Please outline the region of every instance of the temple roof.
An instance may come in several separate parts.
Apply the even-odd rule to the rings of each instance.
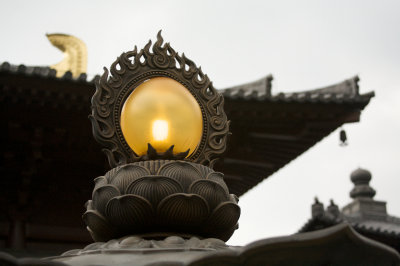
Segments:
[[[394,236],[396,236],[400,239],[400,218],[393,216],[388,215],[384,221],[362,220],[353,219],[349,217],[347,217],[347,219],[353,227],[359,230],[363,230],[374,233],[379,234]]]
[[[345,123],[359,121],[361,112],[373,96],[374,92],[360,94],[358,84],[359,78],[355,77],[324,88],[293,93],[284,93],[272,94],[272,76],[269,75],[257,81],[221,90],[225,98],[225,110],[231,123],[230,131],[233,133],[228,142],[228,147],[223,159],[216,164],[215,169],[224,173],[230,192],[240,196],[263,180],[277,171]],[[82,74],[77,78],[73,78],[71,73],[67,72],[61,77],[57,79],[55,70],[48,67],[33,67],[22,65],[15,65],[5,62],[0,65],[0,77],[2,84],[8,84],[4,95],[27,102],[35,100],[55,106],[73,107],[82,111],[80,115],[87,118],[90,108],[90,100],[95,90],[94,80],[98,77],[89,80],[86,74]],[[18,91],[7,89],[14,86],[19,87]]]
[[[94,80],[97,76],[91,80],[88,81],[87,74],[83,73],[79,75],[79,77],[73,79],[72,73],[68,71],[61,77],[56,77],[56,70],[51,68],[47,66],[27,66],[23,64],[18,65],[14,65],[7,62],[3,62],[0,66],[0,72],[8,73],[17,74],[36,77],[54,79],[58,79],[72,81],[76,81],[89,83],[94,85]]]
[[[227,184],[237,195],[241,195],[269,176],[274,173],[321,140],[339,127],[346,123],[359,121],[361,112],[369,102],[375,92],[360,94],[358,84],[359,79],[357,76],[328,87],[293,93],[272,93],[272,76],[270,75],[256,81],[222,90],[225,100],[225,109],[228,117],[231,121],[231,129],[232,135],[225,155],[221,163],[215,165],[220,171],[225,173]]]
[[[348,79],[336,84],[322,88],[303,91],[299,92],[279,93],[272,95],[272,75],[267,75],[259,80],[220,90],[226,99],[236,100],[241,99],[249,101],[252,100],[264,101],[307,102],[343,103],[348,102],[350,103],[359,102],[367,104],[372,97],[374,97],[374,92],[359,94],[359,88],[358,84],[359,78],[358,76]],[[0,66],[0,72],[24,75],[28,76],[71,81],[84,82],[94,86],[94,80],[100,76],[98,75],[89,80],[86,73],[81,73],[78,78],[73,78],[72,73],[68,71],[61,77],[56,77],[56,70],[46,66],[27,66],[23,64],[18,65],[14,65],[4,61]]]
[[[322,216],[317,216],[313,217],[307,221],[305,225],[298,232],[307,232],[321,229],[336,225],[342,223],[346,223],[350,225],[357,231],[360,233],[368,233],[381,236],[388,237],[396,239],[400,242],[400,218],[393,216],[388,215],[385,220],[381,221],[377,220],[363,220],[357,219],[347,216],[336,217],[329,215]]]
[[[116,264],[126,266],[132,265],[143,266],[195,266],[214,265],[239,266],[262,265],[398,265],[400,261],[400,254],[390,247],[364,237],[345,224],[341,224],[319,231],[280,237],[262,239],[242,247],[227,246],[223,241],[216,239],[199,239],[195,237],[188,239],[172,236],[159,240],[151,240],[143,239],[137,236],[128,236],[118,239],[114,239],[107,242],[95,242],[82,249],[77,249],[68,251],[59,256],[39,259],[18,259],[8,254],[0,252],[0,264],[17,266],[22,265],[64,266],[71,265],[112,265]]]
[[[91,124],[87,117],[90,112],[91,98],[95,91],[94,79],[88,79],[85,73],[74,79],[69,71],[58,79],[55,71],[48,67],[33,67],[22,65],[14,65],[7,63],[0,64],[0,109],[6,129],[1,131],[0,200],[0,207],[3,213],[9,213],[8,208],[26,208],[33,214],[27,224],[26,241],[51,244],[54,249],[65,250],[65,241],[79,245],[90,242],[90,237],[81,224],[82,205],[90,196],[93,185],[93,179],[102,175],[109,170],[109,166],[99,144],[93,138]],[[232,194],[241,195],[289,163],[343,124],[359,121],[361,111],[368,103],[374,93],[358,94],[357,77],[326,88],[299,93],[290,93],[271,94],[271,76],[258,81],[223,90],[225,97],[225,110],[231,122],[230,130],[233,134],[229,137],[227,150],[222,159],[214,166],[214,170],[225,173],[224,179]],[[0,246],[8,237],[9,221],[7,217],[0,217]],[[34,202],[27,204],[23,198],[35,198]],[[52,221],[45,231],[42,226]]]
[[[288,102],[297,102],[301,103],[305,102],[314,103],[320,102],[327,103],[353,103],[357,102],[362,103],[369,103],[370,98],[374,96],[374,92],[364,93],[366,94],[360,94],[358,84],[359,78],[358,76],[348,79],[336,84],[322,88],[309,90],[298,92],[282,93],[272,94],[272,82],[273,78],[271,74],[261,79],[250,83],[249,83],[224,89],[222,91],[225,98],[236,99],[266,101],[277,102],[275,101]]]
[[[373,199],[375,192],[369,185],[371,178],[371,173],[364,169],[356,169],[351,175],[351,179],[354,185],[350,195],[354,200],[339,210],[338,206],[332,201],[325,211],[323,205],[317,200],[312,206],[312,217],[298,232],[308,232],[325,228],[342,223],[350,224],[356,231],[368,237],[387,244],[400,251],[400,218],[388,214],[386,210],[386,202]]]

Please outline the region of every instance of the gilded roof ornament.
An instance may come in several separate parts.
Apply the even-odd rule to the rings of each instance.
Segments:
[[[60,62],[51,66],[51,67],[57,71],[56,76],[61,78],[67,71],[71,72],[73,77],[78,77],[81,73],[86,73],[87,69],[87,50],[86,46],[84,42],[78,38],[74,36],[65,34],[46,34],[47,37],[52,44],[52,45],[56,47],[63,52],[64,56],[63,60]]]

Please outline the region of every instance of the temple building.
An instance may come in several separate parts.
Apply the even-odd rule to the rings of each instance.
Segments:
[[[354,184],[354,188],[350,192],[350,196],[354,200],[341,209],[331,200],[330,204],[325,210],[322,203],[316,198],[315,202],[312,206],[312,217],[301,229],[299,233],[307,232],[324,229],[341,223],[345,223],[349,224],[359,233],[367,237],[383,243],[392,247],[400,252],[400,218],[388,214],[386,208],[386,201],[379,201],[374,199],[376,192],[369,184],[371,177],[371,173],[367,170],[359,168],[351,173],[351,180]]]
[[[82,204],[90,194],[92,179],[108,169],[107,163],[92,135],[89,121],[87,117],[90,111],[90,99],[95,90],[94,81],[87,81],[85,73],[74,79],[68,71],[61,77],[56,77],[56,71],[49,67],[28,67],[23,65],[15,66],[4,62],[0,67],[2,114],[7,130],[2,132],[2,192],[0,197],[2,209],[15,206],[19,213],[12,213],[5,209],[0,233],[3,247],[25,247],[29,249],[48,244],[55,249],[58,242],[61,246],[57,251],[65,250],[65,246],[89,243],[90,238],[81,223]],[[231,135],[225,156],[216,164],[215,169],[225,173],[225,180],[231,192],[240,196],[309,149],[319,141],[345,123],[359,121],[361,112],[371,99],[373,93],[359,94],[357,77],[350,79],[329,87],[296,93],[281,93],[275,95],[271,93],[271,77],[267,76],[259,81],[223,90],[226,112],[231,122]],[[18,229],[21,233],[11,233],[9,228]]]
[[[193,62],[179,55],[167,43],[164,46],[160,32],[152,53],[149,49],[151,42],[139,52],[136,50],[125,53],[110,67],[111,77],[107,77],[108,71],[90,81],[85,73],[86,49],[80,41],[65,34],[48,35],[51,42],[66,54],[65,61],[53,66],[25,66],[7,62],[0,64],[0,112],[5,126],[1,132],[0,176],[0,250],[14,256],[0,254],[0,261],[11,265],[35,265],[36,260],[30,262],[15,259],[19,257],[54,257],[45,265],[108,265],[113,259],[127,263],[135,259],[140,265],[291,265],[295,261],[302,265],[367,261],[364,265],[393,265],[400,260],[399,254],[388,246],[399,250],[399,219],[387,215],[384,202],[373,201],[374,192],[369,186],[366,172],[351,175],[356,186],[351,195],[355,201],[339,211],[334,204],[325,211],[319,201],[313,206],[313,217],[300,232],[307,232],[282,238],[264,239],[244,247],[229,247],[224,243],[237,227],[236,223],[241,212],[236,199],[302,154],[345,123],[359,122],[362,111],[374,96],[374,92],[359,93],[358,76],[324,88],[293,93],[272,93],[272,76],[269,75],[257,81],[216,91]],[[209,127],[211,131],[204,135],[194,159],[183,162],[172,154],[173,148],[158,154],[150,145],[146,155],[135,157],[122,137],[117,138],[121,107],[112,107],[128,94],[125,91],[119,92],[120,84],[130,84],[125,76],[145,66],[165,77],[176,75],[179,82],[202,88],[197,99],[204,119],[203,133]],[[147,180],[163,180],[165,186],[175,192],[162,201],[165,210],[189,211],[192,209],[171,207],[190,197],[204,207],[204,213],[192,212],[191,215],[199,215],[207,226],[182,223],[181,216],[190,221],[190,214],[184,213],[182,215],[159,213],[160,209],[153,206],[167,189],[159,189],[147,199],[141,194],[145,189],[134,188],[138,184],[147,188],[155,184]],[[124,210],[119,200],[127,197],[127,202],[141,202],[135,210],[148,220],[141,225],[146,234],[135,236],[132,232],[138,233],[122,222],[128,222],[117,210]],[[155,215],[161,215],[166,224],[161,223],[160,229],[187,230],[176,236],[167,231],[163,235],[148,234]],[[186,183],[190,172],[205,184],[212,185],[219,193],[210,193],[199,185],[202,182]],[[110,90],[107,86],[115,86],[114,91],[127,94],[118,98],[112,93],[106,96],[100,94]],[[112,111],[118,128],[112,129],[104,117],[109,117]],[[143,53],[147,54],[142,65],[136,65]],[[123,57],[129,55],[137,58],[134,64]],[[364,239],[359,233],[386,244]],[[117,64],[126,64],[127,69],[116,69]],[[217,160],[209,154],[216,153],[223,156]],[[204,84],[191,78],[199,75]],[[343,255],[331,257],[331,250]],[[110,224],[123,224],[115,230]],[[130,250],[133,252],[122,255],[118,252]],[[113,140],[104,140],[107,133]],[[198,195],[193,196],[196,183]],[[162,56],[168,64],[156,58]],[[137,176],[144,184],[136,180],[129,184]],[[175,68],[175,60],[182,65]],[[188,73],[184,64],[190,64]],[[93,129],[87,116],[90,114]],[[110,221],[104,220],[108,213]],[[326,230],[308,232],[322,228]],[[172,165],[169,171],[165,165]],[[368,224],[363,219],[368,216]],[[174,196],[178,203],[171,200]]]

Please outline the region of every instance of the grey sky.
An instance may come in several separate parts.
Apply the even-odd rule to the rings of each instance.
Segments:
[[[400,144],[400,1],[194,1],[3,1],[0,5],[0,62],[7,61],[13,64],[48,65],[59,62],[63,56],[46,40],[45,33],[57,32],[71,34],[80,38],[87,44],[89,54],[88,73],[92,75],[102,73],[102,66],[109,66],[121,52],[131,50],[135,44],[140,48],[150,39],[154,40],[159,29],[163,29],[163,37],[179,52],[183,52],[204,69],[218,89],[258,79],[269,73],[274,75],[273,92],[304,90],[333,84],[359,74],[361,93],[374,90],[377,95],[362,114],[361,122],[345,126],[350,144],[344,148],[338,145],[338,131],[331,135],[241,198],[242,215],[239,229],[230,240],[229,244],[244,244],[261,238],[293,233],[301,227],[310,216],[310,207],[316,194],[326,205],[331,197],[342,207],[350,200],[348,194],[352,187],[349,178],[350,172],[360,166],[371,170],[373,175],[372,186],[378,191],[375,198],[388,201],[388,209],[391,214],[400,216]]]

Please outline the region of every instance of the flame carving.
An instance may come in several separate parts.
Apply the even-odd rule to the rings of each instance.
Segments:
[[[184,54],[179,55],[169,44],[164,42],[160,30],[157,35],[157,41],[153,44],[151,40],[140,50],[135,46],[133,50],[121,54],[111,66],[109,72],[105,67],[103,75],[96,82],[96,91],[92,99],[92,113],[90,117],[92,123],[94,138],[105,147],[104,151],[112,168],[123,164],[142,160],[171,159],[169,153],[164,154],[162,158],[151,157],[138,157],[131,149],[124,139],[120,126],[120,113],[125,100],[133,90],[145,80],[154,77],[168,77],[176,80],[185,86],[199,103],[203,116],[203,127],[202,138],[197,149],[187,160],[212,167],[215,161],[226,149],[226,137],[229,132],[229,122],[223,109],[224,102],[222,96],[214,87],[208,76],[191,60]]]

